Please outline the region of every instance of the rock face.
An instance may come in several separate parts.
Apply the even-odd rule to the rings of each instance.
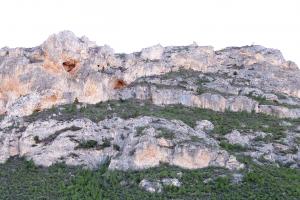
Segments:
[[[238,144],[244,146],[245,146],[249,145],[250,141],[251,140],[255,138],[255,135],[251,134],[252,135],[241,135],[240,131],[234,130],[230,133],[225,135],[225,137],[229,142],[231,144]]]
[[[0,49],[0,113],[17,116],[23,116],[56,105],[70,103],[77,99],[81,102],[94,103],[111,99],[131,97],[135,95],[141,98],[151,98],[155,104],[165,104],[180,103],[190,106],[194,106],[222,111],[226,109],[237,111],[245,110],[249,112],[253,111],[294,118],[299,117],[300,111],[296,108],[292,109],[281,106],[266,107],[259,106],[257,102],[245,96],[251,94],[262,96],[270,93],[285,95],[298,100],[290,100],[288,104],[299,103],[300,93],[300,72],[294,63],[285,60],[279,51],[258,46],[249,46],[237,48],[229,48],[219,51],[214,51],[212,47],[202,47],[197,45],[180,47],[163,47],[159,45],[143,49],[140,53],[124,54],[117,54],[108,46],[99,47],[85,37],[78,38],[71,32],[65,31],[51,36],[40,46],[32,48],[18,48],[12,49],[4,48]],[[209,91],[201,95],[193,91],[186,91],[171,89],[154,88],[128,87],[139,78],[164,74],[173,71],[177,71],[181,69],[190,69],[204,73],[215,73],[219,75],[207,84],[208,89],[219,91],[221,94],[213,94]],[[223,96],[223,92],[234,96]]]
[[[120,118],[114,118],[105,120],[95,123],[88,119],[80,119],[62,122],[54,120],[38,121],[28,124],[26,128],[20,133],[8,133],[0,132],[0,138],[5,137],[1,149],[0,158],[0,162],[4,162],[11,156],[23,156],[33,160],[37,165],[48,166],[58,162],[64,162],[69,165],[84,165],[90,168],[96,168],[110,159],[109,169],[127,170],[132,169],[143,169],[158,166],[161,162],[189,169],[193,169],[214,166],[225,167],[231,169],[238,169],[244,166],[236,161],[235,157],[220,149],[218,144],[212,137],[207,137],[205,132],[197,131],[180,121],[149,117],[146,116],[133,119],[124,120]]]
[[[216,52],[209,46],[174,46],[166,47],[156,45],[131,54],[118,54],[108,46],[98,46],[84,37],[78,38],[69,30],[50,36],[42,45],[32,48],[0,48],[0,163],[14,156],[23,156],[39,165],[48,166],[58,162],[64,162],[70,165],[83,165],[93,169],[109,161],[109,168],[113,170],[138,170],[158,166],[161,162],[189,169],[201,168],[211,166],[224,167],[234,171],[244,166],[236,160],[235,155],[229,153],[219,144],[224,139],[230,145],[239,145],[249,150],[245,153],[258,161],[262,157],[270,162],[287,163],[299,168],[299,137],[300,99],[300,72],[295,63],[285,60],[280,51],[259,46],[230,47]],[[267,142],[269,135],[279,134],[277,130],[267,133],[251,130],[245,132],[238,130],[233,125],[226,135],[216,136],[214,128],[218,124],[199,118],[194,127],[177,120],[165,119],[163,117],[137,116],[124,119],[113,115],[99,121],[92,121],[87,117],[71,117],[66,120],[58,120],[51,117],[35,120],[29,123],[24,121],[25,117],[56,106],[76,103],[81,106],[112,100],[121,101],[136,99],[163,107],[173,104],[177,104],[220,112],[237,112],[263,114],[270,117],[285,118],[284,120],[294,120],[285,132],[281,132],[278,141]],[[259,137],[263,141],[257,141]]]

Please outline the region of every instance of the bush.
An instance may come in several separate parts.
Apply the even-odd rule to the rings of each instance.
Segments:
[[[63,164],[58,164],[48,168],[36,167],[32,161],[26,161],[23,159],[10,159],[6,164],[0,164],[0,199],[28,200],[31,199],[254,199],[297,199],[300,195],[300,170],[273,166],[260,166],[255,164],[248,159],[243,160],[247,163],[248,170],[239,171],[245,175],[242,183],[238,184],[231,183],[231,172],[223,168],[212,167],[194,170],[187,170],[172,166],[164,165],[155,168],[147,169],[140,171],[108,171],[109,161],[98,169],[94,171],[84,169],[80,167],[70,167]],[[142,179],[157,180],[167,177],[172,178],[177,178],[183,183],[180,188],[165,187],[163,193],[149,193],[140,189],[138,185]],[[217,177],[207,184],[203,182],[206,178]],[[177,175],[180,172],[182,176]],[[120,184],[124,182],[127,184]]]
[[[88,140],[84,141],[81,141],[75,149],[86,149],[95,148],[98,144],[98,142],[94,140]]]

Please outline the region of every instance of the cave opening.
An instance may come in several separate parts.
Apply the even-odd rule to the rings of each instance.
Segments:
[[[76,60],[71,59],[69,60],[68,60],[62,63],[65,70],[65,71],[70,72],[74,70],[74,67],[75,69],[78,63]]]

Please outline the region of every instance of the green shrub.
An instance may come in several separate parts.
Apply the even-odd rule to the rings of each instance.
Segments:
[[[98,142],[94,140],[83,140],[85,141],[81,141],[77,146],[75,149],[86,149],[95,148],[98,144]]]
[[[254,199],[297,199],[300,195],[300,170],[273,166],[264,166],[256,165],[248,159],[243,160],[247,165],[247,169],[239,172],[244,174],[243,181],[239,184],[231,184],[231,172],[226,169],[211,167],[202,169],[190,170],[182,169],[177,167],[165,165],[140,171],[108,171],[109,161],[98,169],[94,171],[84,169],[80,167],[70,167],[63,164],[59,164],[46,168],[34,166],[33,162],[22,159],[10,159],[6,164],[0,164],[0,199],[28,200],[33,199],[136,199]],[[149,193],[140,189],[138,185],[142,179],[157,180],[167,177],[172,178],[178,178],[182,183],[181,188],[165,187],[163,193]],[[204,180],[213,177],[212,181],[206,184]],[[122,185],[124,181],[128,184]],[[177,174],[181,172],[181,177]]]
[[[235,152],[246,151],[247,149],[247,148],[239,144],[231,144],[227,142],[223,141],[221,141],[220,144],[221,147],[230,152]]]
[[[175,136],[173,132],[170,130],[166,128],[161,128],[163,127],[159,128],[156,130],[158,133],[158,135],[156,135],[156,138],[160,138],[171,139],[169,140],[174,139]]]

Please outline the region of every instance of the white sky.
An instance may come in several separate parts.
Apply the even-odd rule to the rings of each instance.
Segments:
[[[201,45],[211,45],[218,49],[228,46],[235,46],[259,44],[267,47],[281,49],[286,59],[295,61],[300,66],[300,0],[181,0],[54,0],[0,0],[0,47],[6,46],[13,47],[30,47],[40,45],[50,34],[69,29],[79,36],[85,35],[100,45],[107,44],[119,52],[128,52],[137,51],[145,47],[160,43],[164,46],[171,45],[188,45],[194,41]]]

